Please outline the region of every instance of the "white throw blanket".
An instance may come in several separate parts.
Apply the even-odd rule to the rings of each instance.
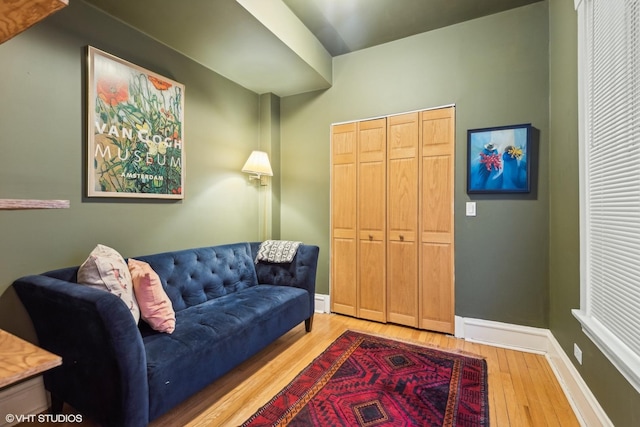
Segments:
[[[275,240],[267,240],[262,242],[257,253],[255,261],[256,265],[260,261],[264,261],[274,263],[291,263],[296,253],[298,248],[302,242],[297,241]]]

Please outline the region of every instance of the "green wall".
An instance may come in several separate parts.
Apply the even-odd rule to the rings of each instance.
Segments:
[[[259,96],[222,77],[79,1],[72,1],[69,6],[31,29],[0,45],[0,141],[2,164],[0,171],[0,198],[69,199],[72,208],[58,210],[0,211],[1,238],[0,243],[0,327],[27,336],[32,335],[30,323],[10,286],[16,277],[81,263],[97,243],[111,245],[126,257],[184,248],[258,239],[258,187],[239,171],[252,149],[257,149],[259,142]],[[159,201],[120,199],[88,199],[84,197],[83,176],[85,133],[85,47],[91,45],[185,84],[185,133],[186,173],[185,198],[181,201]]]
[[[579,188],[577,46],[577,15],[571,0],[550,0],[550,151],[549,155],[550,205],[550,328],[553,334],[570,358],[613,423],[618,427],[640,425],[640,395],[582,332],[578,321],[572,316],[571,310],[580,306],[580,287]],[[583,365],[577,364],[572,356],[574,342],[583,350]]]
[[[546,1],[334,58],[334,87],[324,91],[283,98],[281,102],[282,113],[282,214],[283,236],[301,236],[305,241],[319,243],[322,253],[319,275],[319,293],[329,293],[329,135],[331,123],[360,119],[450,104],[456,104],[455,258],[456,262],[456,315],[547,328],[548,298],[548,36],[548,10]],[[467,129],[531,122],[539,130],[540,160],[537,168],[539,177],[534,192],[528,195],[470,198],[466,193],[466,157]],[[476,200],[478,217],[465,218],[465,201]]]
[[[273,239],[279,239],[281,234],[280,195],[281,197],[281,169],[280,160],[281,156],[280,143],[280,98],[272,93],[268,93],[260,95],[260,149],[268,153],[273,172],[273,176],[269,178],[262,178],[266,181],[268,180],[267,186],[263,188],[262,201],[264,204],[263,209],[266,209],[266,213],[260,236],[262,240],[266,238]]]

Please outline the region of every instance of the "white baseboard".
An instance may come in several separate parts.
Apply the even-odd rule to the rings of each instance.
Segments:
[[[479,319],[467,318],[463,318],[456,316],[456,328],[455,333],[456,337],[470,341],[523,351],[546,354],[549,346],[548,341],[548,330],[544,329],[510,324]]]
[[[329,295],[319,294],[315,294],[315,312],[318,313],[330,313],[330,297]]]
[[[552,368],[571,404],[575,412],[580,414],[585,426],[601,426],[612,427],[614,426],[586,384],[581,376],[551,332],[549,330],[549,339],[550,347],[546,356]]]
[[[554,337],[550,330],[471,318],[455,317],[455,336],[469,341],[522,351],[544,354],[570,403],[578,419],[582,426],[595,427],[599,426],[608,427],[614,426],[592,393],[567,355]]]
[[[0,414],[4,415],[0,420],[0,426],[5,427],[12,426],[19,423],[23,416],[34,416],[47,410],[49,405],[48,399],[48,395],[44,388],[42,377],[37,377],[0,391]]]

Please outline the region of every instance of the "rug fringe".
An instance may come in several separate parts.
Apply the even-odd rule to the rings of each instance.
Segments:
[[[365,335],[401,342],[407,344],[428,348],[443,352],[457,355],[461,355],[482,360],[487,360],[486,356],[461,349],[454,349],[440,346],[416,340],[396,337],[374,332],[356,329],[348,329],[345,333],[349,332],[349,331]]]

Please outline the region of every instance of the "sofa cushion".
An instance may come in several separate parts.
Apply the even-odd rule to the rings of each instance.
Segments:
[[[158,276],[149,265],[148,263],[130,258],[128,264],[132,279],[135,296],[140,308],[142,319],[154,329],[160,332],[172,333],[175,328],[175,312]]]
[[[96,288],[96,289],[105,290],[119,297],[126,305],[132,314],[136,323],[139,321],[140,315],[139,307],[135,298],[131,276],[127,264],[122,256],[114,249],[104,245],[98,244],[93,250],[85,261],[79,268],[77,276],[78,283]]]
[[[200,248],[169,252],[136,258],[149,264],[159,277],[176,313],[182,310],[225,295],[257,285],[257,279],[250,248],[249,243],[238,243],[212,247]]]
[[[147,369],[149,381],[150,409],[151,420],[163,412],[164,408],[171,407],[188,395],[196,392],[258,351],[296,324],[308,318],[309,306],[307,291],[298,288],[267,285],[258,285],[176,312],[176,329],[172,335],[156,333],[143,337],[147,358]],[[200,371],[200,375],[193,375],[194,366]]]

